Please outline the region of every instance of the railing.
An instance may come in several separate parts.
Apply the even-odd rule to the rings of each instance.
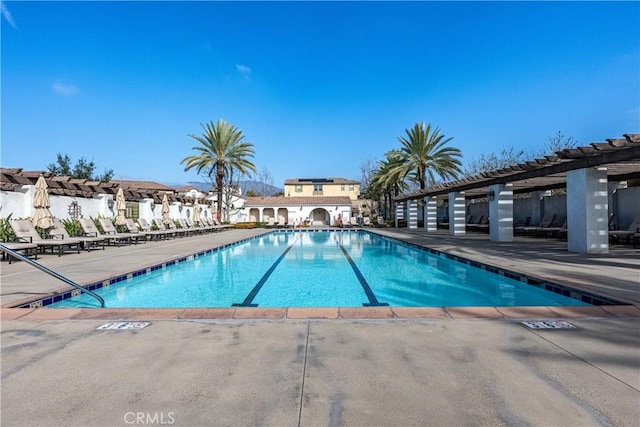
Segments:
[[[92,291],[84,288],[76,283],[54,271],[23,255],[0,244],[0,250],[6,252],[8,256],[16,258],[29,264],[48,274],[57,279],[62,281],[67,284],[93,297],[99,301],[101,309],[105,307],[105,302],[103,298]]]

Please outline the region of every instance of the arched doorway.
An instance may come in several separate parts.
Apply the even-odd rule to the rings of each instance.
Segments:
[[[310,213],[309,217],[312,225],[330,225],[331,221],[331,218],[329,213],[326,209],[322,208],[316,208]]]
[[[251,208],[250,210],[249,208],[249,216],[248,220],[251,222],[255,222],[259,220],[259,216],[260,214],[259,209],[255,208]]]

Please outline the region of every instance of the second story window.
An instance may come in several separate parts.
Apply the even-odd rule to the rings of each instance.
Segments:
[[[321,192],[323,191],[323,187],[322,184],[314,184],[314,192]]]
[[[349,187],[349,191],[354,191],[354,184],[350,184]]]
[[[295,190],[297,192],[302,192],[302,185],[296,185]]]
[[[345,191],[345,185],[343,184],[340,185],[340,190],[343,191]]]

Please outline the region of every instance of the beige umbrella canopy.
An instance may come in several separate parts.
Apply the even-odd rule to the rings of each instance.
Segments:
[[[169,214],[170,210],[169,205],[167,194],[165,193],[162,200],[162,213],[163,223],[167,224],[170,220]]]
[[[200,212],[199,203],[197,199],[195,199],[193,210],[193,218],[192,218],[194,223],[199,224],[200,222]]]
[[[119,188],[116,195],[116,199],[115,206],[117,211],[116,224],[118,225],[122,225],[126,224],[126,219],[125,215],[126,207],[126,202],[124,196],[123,189]]]
[[[36,188],[33,204],[35,211],[32,222],[35,227],[47,229],[53,226],[53,222],[52,220],[53,216],[49,209],[50,207],[50,200],[48,194],[47,185],[43,176],[40,176],[36,183],[35,190]]]

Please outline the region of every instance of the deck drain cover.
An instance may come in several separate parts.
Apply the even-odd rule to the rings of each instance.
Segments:
[[[151,322],[111,322],[101,325],[95,329],[102,330],[124,330],[141,329],[149,325]]]
[[[521,323],[531,329],[578,329],[575,325],[565,321],[546,320],[544,321],[522,321]]]

